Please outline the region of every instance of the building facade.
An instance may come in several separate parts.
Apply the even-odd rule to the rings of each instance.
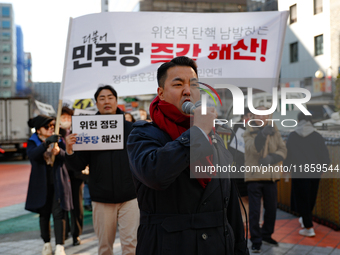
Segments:
[[[160,12],[164,11],[169,12],[235,12],[246,11],[246,0],[176,0],[172,1],[156,0],[144,0],[140,2],[140,11],[156,11]]]
[[[277,11],[278,9],[278,0],[247,0],[247,10],[248,12],[261,11]]]
[[[16,63],[17,65],[16,35],[16,29],[14,21],[14,15],[13,8],[11,4],[0,3],[0,66],[0,97],[9,97],[14,96],[16,92],[17,72]]]
[[[52,105],[55,111],[57,112],[59,99],[60,85],[62,84],[59,82],[34,82],[34,93],[38,96],[35,98],[43,103],[44,103]]]
[[[17,46],[16,45],[17,51],[17,61],[16,65],[17,69],[17,73],[16,92],[17,94],[24,90],[26,88],[25,79],[25,56],[23,42],[23,35],[22,30],[20,26],[16,26]]]
[[[31,53],[27,52],[25,52],[25,66],[24,64],[25,70],[24,68],[25,76],[25,83],[27,88],[33,88],[32,73],[32,60]]]
[[[334,86],[334,82],[339,72],[340,60],[339,50],[340,44],[339,40],[340,28],[340,18],[338,14],[340,11],[340,1],[334,0],[315,0],[311,1],[299,0],[280,0],[278,3],[279,10],[289,10],[290,16],[288,19],[281,66],[281,86],[304,87],[311,91],[313,101],[328,102],[333,100]]]

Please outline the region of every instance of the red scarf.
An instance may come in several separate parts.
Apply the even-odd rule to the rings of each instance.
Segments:
[[[190,128],[191,118],[192,117],[182,114],[174,105],[159,99],[158,95],[153,101],[150,106],[150,115],[153,122],[162,130],[169,134],[172,139],[173,140],[177,139],[180,135]],[[200,183],[203,188],[205,188],[212,178],[197,178],[198,182]],[[212,165],[211,161],[212,155],[207,157],[206,157],[209,165]],[[209,138],[210,143],[212,143],[210,136]]]

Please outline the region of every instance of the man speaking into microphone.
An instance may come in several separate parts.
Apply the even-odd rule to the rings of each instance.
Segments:
[[[201,107],[189,107],[189,111],[185,113],[181,106],[186,102],[196,103],[201,97],[198,87],[197,64],[191,59],[183,56],[175,58],[159,67],[157,73],[158,86],[157,96],[150,105],[150,115],[153,122],[139,121],[134,124],[134,129],[128,138],[127,147],[132,173],[136,188],[138,203],[140,210],[140,224],[137,236],[136,255],[181,255],[193,255],[197,254],[208,255],[230,255],[249,254],[246,243],[243,225],[236,188],[230,178],[217,178],[209,173],[195,178],[191,178],[194,165],[207,166],[218,165],[228,165],[232,163],[232,157],[225,147],[221,138],[214,133],[213,122],[217,115],[215,108],[208,106],[206,115],[201,115]]]

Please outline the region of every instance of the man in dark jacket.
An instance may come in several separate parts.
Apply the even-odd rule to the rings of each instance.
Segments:
[[[157,77],[159,86],[158,95],[150,105],[150,115],[153,122],[138,121],[134,125],[135,129],[131,133],[128,139],[128,151],[131,168],[137,191],[137,197],[141,215],[137,238],[137,247],[136,254],[151,255],[175,255],[186,254],[219,255],[248,254],[239,204],[234,183],[228,178],[221,179],[206,175],[194,179],[190,176],[194,171],[192,165],[209,166],[213,165],[228,166],[232,161],[231,156],[224,146],[222,139],[213,132],[213,121],[217,116],[216,110],[212,107],[207,107],[207,115],[201,115],[201,106],[194,110],[194,118],[182,111],[182,104],[187,101],[197,102],[200,96],[197,84],[197,67],[194,61],[186,57],[178,57],[159,67]],[[189,127],[192,120],[194,125]]]
[[[73,153],[73,146],[76,141],[76,134],[69,135],[66,139],[66,160],[67,166],[76,171],[82,171],[88,164],[90,170],[88,182],[93,209],[93,222],[95,231],[99,241],[98,250],[98,255],[112,255],[117,225],[118,220],[123,255],[135,254],[136,241],[137,230],[139,222],[139,212],[127,154],[126,147],[127,138],[132,129],[132,123],[124,121],[124,149],[120,150],[82,151]],[[95,95],[96,104],[98,109],[98,114],[120,114],[124,113],[117,107],[117,93],[111,86],[107,85],[99,87]]]

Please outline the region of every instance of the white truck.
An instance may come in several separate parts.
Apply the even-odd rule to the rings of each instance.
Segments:
[[[32,115],[31,98],[0,98],[0,157],[9,157],[17,153],[21,153],[24,160],[26,157],[26,153],[27,141],[31,134],[30,127],[29,129],[27,122]]]

